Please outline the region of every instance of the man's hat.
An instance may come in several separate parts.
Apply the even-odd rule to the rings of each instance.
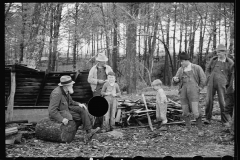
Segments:
[[[185,52],[181,52],[179,55],[179,59],[182,60],[190,60],[190,56],[186,53]]]
[[[73,79],[69,76],[65,75],[66,76],[62,76],[60,79],[60,83],[57,85],[62,86],[71,85],[75,83],[75,82],[71,80]]]
[[[108,61],[108,59],[105,55],[104,53],[99,53],[97,57],[96,56],[96,61],[104,61],[104,62]]]
[[[219,50],[223,51],[227,51],[226,47],[222,44],[219,44],[216,50],[217,51],[221,51]]]

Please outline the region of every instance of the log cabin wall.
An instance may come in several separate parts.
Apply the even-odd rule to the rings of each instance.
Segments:
[[[15,65],[16,71],[16,90],[14,100],[14,106],[20,107],[35,108],[40,108],[44,107],[46,108],[49,104],[49,98],[51,93],[53,89],[57,87],[60,81],[60,77],[64,75],[70,75],[75,82],[74,87],[74,92],[72,96],[73,100],[83,103],[88,103],[88,100],[92,97],[92,93],[90,85],[87,81],[88,73],[90,71],[76,72],[48,72],[40,71],[33,69],[20,65]],[[10,75],[12,66],[5,66],[5,106],[7,106],[7,100],[9,96],[10,92],[11,80]]]

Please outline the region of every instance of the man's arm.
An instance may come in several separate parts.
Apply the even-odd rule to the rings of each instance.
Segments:
[[[61,99],[61,93],[60,93],[56,91],[55,91],[51,93],[50,103],[48,109],[50,119],[51,118],[59,122],[62,122],[63,120],[63,118],[59,112],[59,107]]]
[[[89,72],[88,79],[88,83],[97,85],[97,79],[93,77],[94,69],[97,69],[94,67],[92,67]]]
[[[202,90],[203,89],[206,83],[206,76],[202,68],[200,67],[202,66],[198,66],[198,70],[199,78],[200,82],[199,80],[199,88],[200,86]]]
[[[104,84],[101,91],[101,95],[106,96],[107,95],[106,92],[107,87],[107,83],[104,83]]]
[[[73,98],[69,95],[69,103],[76,106],[79,105],[79,102],[77,102],[71,99]]]

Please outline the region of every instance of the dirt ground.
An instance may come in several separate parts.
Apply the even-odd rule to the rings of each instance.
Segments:
[[[152,132],[149,127],[122,128],[118,128],[113,131],[106,133],[109,135],[100,140],[93,137],[92,141],[85,145],[82,140],[85,133],[79,129],[74,139],[70,144],[51,142],[36,139],[35,137],[26,140],[20,144],[6,145],[6,157],[80,157],[97,157],[102,158],[107,156],[118,157],[130,157],[132,158],[137,156],[148,157],[164,157],[168,156],[177,157],[192,157],[196,156],[209,157],[213,157],[234,156],[234,141],[226,142],[221,140],[229,134],[222,132],[223,128],[220,121],[219,107],[214,107],[214,119],[210,125],[203,125],[203,129],[205,133],[203,137],[197,137],[197,128],[193,123],[191,131],[186,133],[182,131],[185,125],[169,125],[166,131],[161,131],[156,129]],[[165,87],[166,94],[170,96],[177,96],[177,89]],[[203,90],[200,97],[200,104],[204,114],[204,102],[206,94],[205,90]],[[148,97],[154,96],[154,92],[150,89],[142,91]],[[122,96],[130,97],[134,99],[139,97],[141,95],[124,95]]]

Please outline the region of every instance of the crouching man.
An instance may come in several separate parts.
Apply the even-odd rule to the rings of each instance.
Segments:
[[[70,95],[71,94],[73,94],[73,84],[76,82],[72,81],[72,80],[70,76],[63,76],[60,78],[60,82],[58,85],[52,92],[50,96],[50,103],[48,109],[49,114],[49,118],[54,121],[61,122],[65,125],[67,125],[69,120],[72,120],[80,122],[83,124],[83,129],[86,130],[86,136],[83,140],[88,141],[99,129],[100,128],[92,129],[92,124],[89,113],[85,105],[78,102],[73,101]]]

